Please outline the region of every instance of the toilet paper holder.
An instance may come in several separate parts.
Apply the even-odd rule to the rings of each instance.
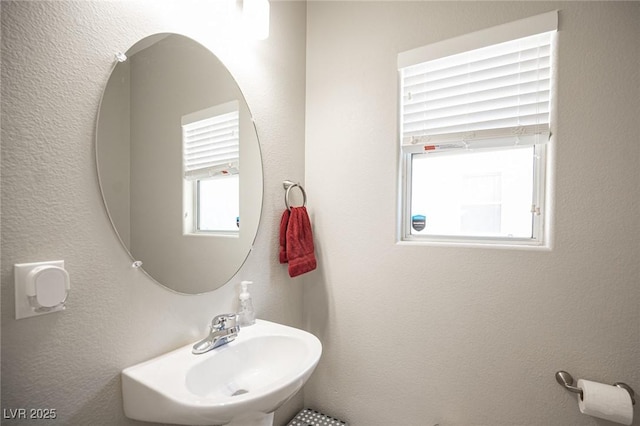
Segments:
[[[558,371],[555,376],[558,383],[565,387],[565,388],[571,392],[579,394],[581,401],[583,398],[583,393],[581,389],[573,385],[574,381],[573,377],[566,371]],[[625,383],[621,382],[616,382],[612,385],[624,389],[628,392],[631,398],[632,404],[635,405],[635,392],[630,386]]]

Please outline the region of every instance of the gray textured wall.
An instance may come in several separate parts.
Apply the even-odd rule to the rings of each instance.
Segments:
[[[585,425],[608,425],[579,413],[575,397],[556,384],[553,373],[564,368],[576,377],[606,382],[625,381],[640,390],[640,126],[640,2],[308,2],[307,49],[306,180],[319,250],[319,270],[304,291],[306,321],[324,343],[323,358],[305,390],[305,400],[356,425]],[[553,250],[545,251],[407,246],[396,244],[397,198],[397,53],[416,47],[560,8],[557,110],[555,128]],[[640,425],[637,405],[635,425]]]
[[[257,316],[300,327],[302,290],[299,280],[290,280],[284,267],[277,263],[277,230],[283,206],[283,179],[302,180],[304,176],[305,3],[272,3],[270,39],[260,42],[246,41],[220,9],[221,2],[170,1],[158,2],[2,2],[2,339],[2,408],[56,408],[59,424],[86,425],[130,424],[122,411],[119,371],[126,367],[196,340],[205,333],[212,315],[236,309],[237,283],[242,279],[254,279],[253,293]],[[221,289],[205,295],[183,296],[167,291],[130,266],[129,258],[121,247],[102,206],[95,169],[94,134],[97,108],[117,51],[125,51],[139,39],[156,32],[176,32],[189,36],[212,49],[237,78],[255,117],[263,152],[265,193],[262,220],[254,250],[239,274]],[[13,285],[13,263],[63,259],[71,277],[72,289],[65,312],[19,320],[14,320]],[[281,423],[303,404],[301,395],[275,416]]]

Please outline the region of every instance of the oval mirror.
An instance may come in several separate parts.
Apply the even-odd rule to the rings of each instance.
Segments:
[[[263,185],[260,147],[250,111],[234,78],[212,52],[189,38],[175,34],[156,34],[140,41],[119,58],[105,88],[98,115],[96,146],[98,176],[105,205],[114,228],[133,261],[140,261],[145,272],[159,283],[177,292],[195,294],[215,290],[232,278],[247,258],[255,239],[261,214]]]

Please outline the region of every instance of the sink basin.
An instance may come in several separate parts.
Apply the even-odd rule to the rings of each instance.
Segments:
[[[125,415],[131,419],[163,423],[197,425],[252,424],[260,420],[265,424],[265,418],[273,418],[272,413],[295,394],[307,380],[319,361],[322,350],[321,342],[310,333],[295,328],[257,319],[254,325],[242,328],[234,341],[203,354],[193,355],[191,344],[121,371]]]

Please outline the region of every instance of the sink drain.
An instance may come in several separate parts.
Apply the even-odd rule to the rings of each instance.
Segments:
[[[236,396],[248,393],[249,391],[244,389],[240,389],[236,391],[230,396]]]

